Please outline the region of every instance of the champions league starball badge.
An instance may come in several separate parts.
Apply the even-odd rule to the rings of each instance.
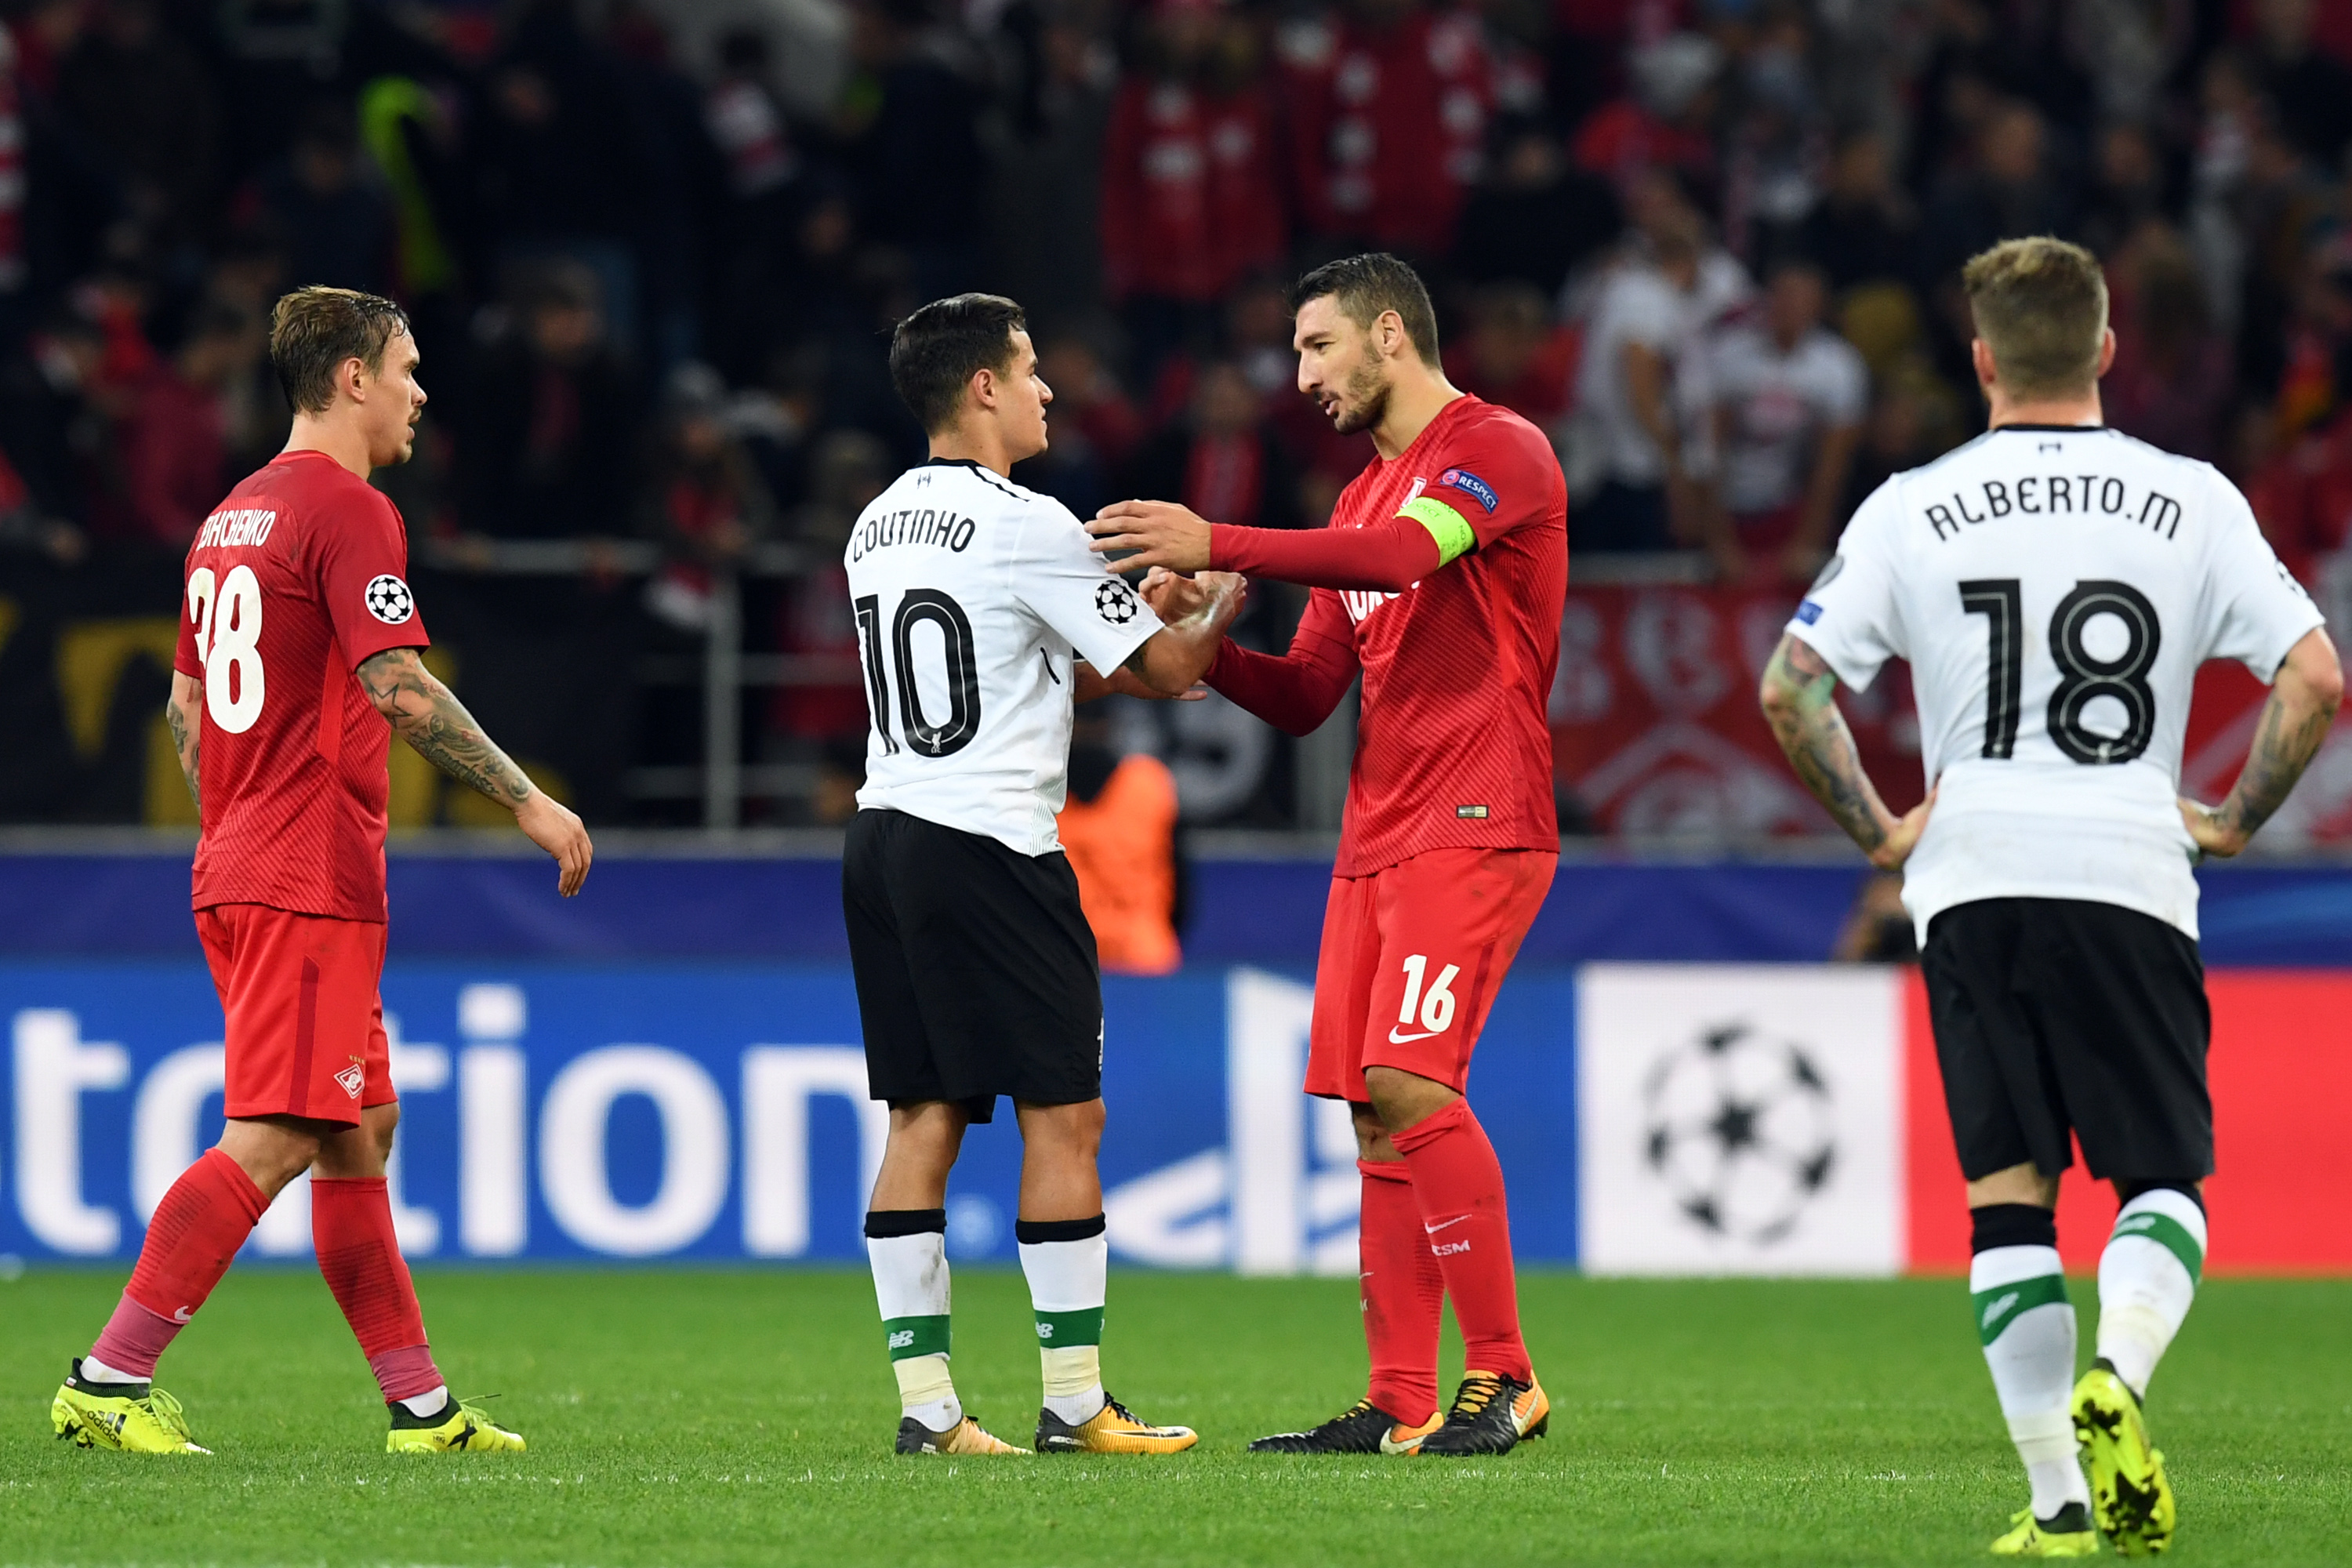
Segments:
[[[1103,582],[1095,592],[1095,603],[1098,613],[1105,621],[1115,626],[1123,626],[1132,621],[1139,611],[1139,602],[1134,591],[1123,581],[1115,578]]]
[[[387,574],[375,576],[365,588],[365,602],[370,614],[383,623],[396,626],[406,622],[414,614],[414,600],[410,588],[400,577]]]

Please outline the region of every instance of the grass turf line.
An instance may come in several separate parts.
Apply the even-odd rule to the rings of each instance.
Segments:
[[[48,1436],[47,1401],[111,1304],[121,1275],[37,1271],[0,1288],[0,1563],[425,1563],[456,1564],[1266,1563],[1973,1563],[2026,1493],[1974,1342],[1960,1282],[1601,1281],[1531,1274],[1521,1285],[1528,1337],[1554,1407],[1551,1436],[1499,1460],[1264,1459],[1239,1451],[1248,1437],[1328,1416],[1360,1392],[1364,1366],[1350,1283],[1116,1273],[1104,1355],[1112,1389],[1147,1418],[1196,1426],[1202,1448],[1167,1459],[898,1460],[888,1452],[898,1412],[866,1275],[843,1271],[425,1272],[419,1284],[444,1370],[531,1440],[528,1455],[393,1458],[382,1453],[383,1405],[322,1283],[310,1272],[245,1268],[232,1274],[162,1369],[215,1458],[156,1462],[73,1450]],[[2212,1281],[2158,1380],[2151,1415],[2182,1499],[2174,1563],[2344,1563],[2352,1551],[2352,1281]],[[954,1365],[967,1405],[1003,1436],[1026,1443],[1038,1400],[1025,1291],[1015,1272],[959,1271]],[[2086,1355],[2094,1292],[2079,1281]],[[1449,1331],[1448,1391],[1460,1359]]]

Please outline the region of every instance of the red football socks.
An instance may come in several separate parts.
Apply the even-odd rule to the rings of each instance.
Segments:
[[[445,1382],[431,1359],[421,1312],[408,1268],[397,1246],[385,1178],[325,1179],[313,1176],[311,1189],[314,1242],[320,1268],[352,1330],[387,1402],[429,1394]]]
[[[1405,1426],[1421,1426],[1436,1413],[1438,1342],[1445,1281],[1428,1247],[1411,1175],[1402,1163],[1359,1161],[1362,1189],[1360,1227],[1360,1279],[1363,1321],[1370,1361],[1370,1400]]]
[[[105,1367],[151,1380],[158,1356],[210,1295],[268,1206],[268,1200],[232,1158],[216,1148],[207,1151],[168,1189],[150,1222],[137,1265],[121,1301],[91,1352]]]
[[[1466,1368],[1532,1382],[1531,1364],[1520,1333],[1504,1180],[1494,1149],[1465,1100],[1459,1099],[1391,1140],[1410,1169],[1426,1242],[1441,1272],[1465,1341]]]

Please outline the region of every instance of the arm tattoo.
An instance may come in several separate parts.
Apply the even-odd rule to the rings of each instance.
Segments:
[[[167,700],[166,718],[190,795],[201,813],[199,763],[200,728],[193,734],[175,700]]]
[[[484,731],[455,695],[425,667],[416,648],[388,649],[360,665],[358,677],[374,704],[404,739],[439,770],[511,810],[519,806],[535,792],[527,776]]]
[[[1886,810],[1863,768],[1852,733],[1833,700],[1836,676],[1814,650],[1784,633],[1764,677],[1766,718],[1801,782],[1864,852],[1876,850],[1886,839]]]
[[[2215,815],[2222,825],[2251,838],[2284,801],[2327,736],[2334,714],[2325,707],[2294,719],[2280,693],[2274,689],[2266,702],[2259,721],[2256,736],[2241,775]]]

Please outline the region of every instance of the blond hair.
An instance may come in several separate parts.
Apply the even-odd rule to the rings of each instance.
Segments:
[[[357,357],[371,375],[381,374],[386,344],[410,329],[403,308],[391,300],[351,289],[314,285],[298,289],[281,296],[273,309],[268,350],[284,392],[294,410],[313,416],[325,413],[333,402],[336,373],[343,362]]]
[[[2088,250],[2049,236],[2005,240],[1968,261],[1961,275],[1978,336],[1988,345],[2005,392],[2021,398],[2043,398],[2086,393],[2095,385],[2108,314],[2108,291],[2099,262]]]

